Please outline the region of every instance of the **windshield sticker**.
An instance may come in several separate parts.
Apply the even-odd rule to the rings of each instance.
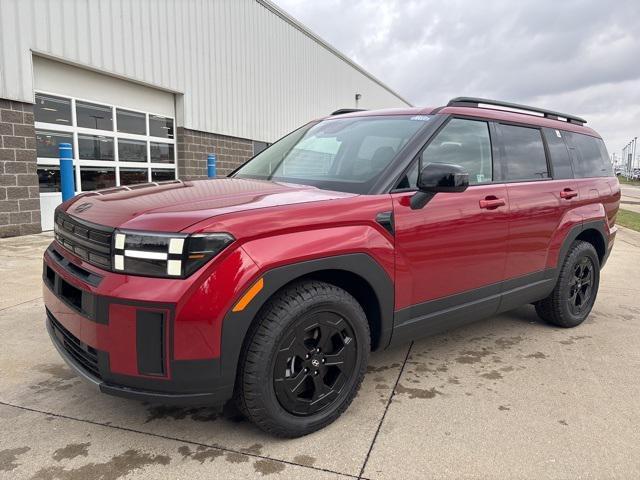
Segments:
[[[559,130],[555,130],[556,135],[558,138],[562,138],[561,134]]]
[[[410,118],[412,120],[422,121],[426,121],[430,120],[430,116],[422,115],[417,115]]]

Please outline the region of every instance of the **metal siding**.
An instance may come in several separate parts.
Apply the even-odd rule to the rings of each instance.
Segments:
[[[164,89],[184,93],[184,98],[178,100],[178,122],[186,128],[272,142],[302,123],[341,107],[353,107],[355,92],[362,93],[361,108],[379,108],[403,106],[407,103],[256,0],[156,0],[105,0],[98,2],[87,0],[2,0],[0,14],[0,97],[33,102],[33,74],[30,50]]]

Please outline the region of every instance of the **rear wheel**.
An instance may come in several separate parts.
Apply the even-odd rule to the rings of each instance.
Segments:
[[[582,241],[575,241],[571,246],[562,265],[556,286],[549,296],[535,304],[538,315],[544,320],[554,325],[567,328],[576,326],[582,323],[589,314],[594,304],[599,286],[600,268],[599,260],[596,251],[590,243]]]
[[[343,413],[356,395],[365,373],[370,345],[370,334],[367,319],[359,303],[347,292],[335,286],[317,281],[305,281],[288,287],[274,296],[265,307],[250,332],[241,360],[237,383],[236,400],[244,414],[265,431],[283,437],[298,437],[322,428],[332,422]]]

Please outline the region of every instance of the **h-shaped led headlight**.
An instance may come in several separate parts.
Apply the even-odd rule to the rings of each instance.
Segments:
[[[142,232],[123,230],[115,230],[113,238],[113,270],[122,273],[147,276],[184,278],[192,274],[234,241],[234,237],[227,233],[185,234]]]

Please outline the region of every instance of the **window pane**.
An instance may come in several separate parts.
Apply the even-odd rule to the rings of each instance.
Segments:
[[[119,161],[147,162],[147,143],[144,141],[120,139],[118,141]]]
[[[531,180],[548,178],[549,174],[547,164],[544,147],[539,129],[507,125],[500,125],[503,146],[505,154],[505,160],[508,180]]]
[[[150,142],[151,158],[151,162],[168,163],[174,163],[174,145],[162,143]]]
[[[72,134],[58,132],[38,130],[36,134],[37,156],[45,158],[59,158],[59,149],[58,147],[60,143],[70,143],[73,147],[73,138]]]
[[[166,138],[174,138],[173,124],[173,120],[169,118],[158,116],[153,115],[149,115],[149,135],[152,136]]]
[[[120,185],[128,185],[142,183],[148,183],[147,169],[120,168]]]
[[[106,130],[113,131],[112,112],[112,108],[104,106],[83,102],[76,101],[76,117],[77,126],[87,128]]]
[[[111,187],[116,186],[115,177],[115,168],[87,167],[81,167],[80,171],[82,190],[87,191]]]
[[[175,179],[175,170],[171,169],[152,169],[151,173],[152,177],[152,181],[157,182],[166,181]]]
[[[600,145],[602,140],[591,136],[573,133],[568,133],[569,141],[573,147],[574,155],[574,169],[578,178],[599,177],[612,175],[611,166],[605,147]],[[603,149],[605,153],[603,157]]]
[[[87,160],[114,160],[114,156],[113,139],[109,137],[86,135],[78,135],[78,146],[80,159]]]
[[[134,134],[146,135],[146,114],[119,109],[117,109],[117,128],[119,132]]]
[[[39,181],[40,192],[61,192],[60,183],[60,166],[39,166],[37,170]],[[74,170],[74,190],[75,188],[75,168]]]
[[[487,122],[459,119],[452,119],[422,153],[422,166],[432,163],[445,163],[458,165],[466,169],[469,174],[469,184],[476,184],[492,182],[492,156],[489,130]]]
[[[35,93],[34,118],[36,122],[42,122],[72,126],[71,113],[71,103],[70,99]]]
[[[574,178],[573,171],[569,155],[569,151],[562,136],[567,134],[556,129],[544,128],[543,133],[548,146],[554,179],[563,179]]]

